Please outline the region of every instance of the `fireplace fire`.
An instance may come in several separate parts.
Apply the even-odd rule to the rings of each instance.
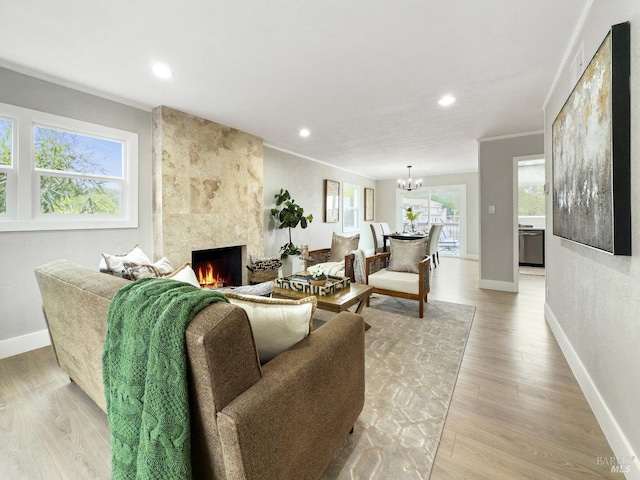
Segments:
[[[192,252],[192,263],[193,269],[197,276],[199,282],[202,287],[212,289],[242,285],[242,246],[236,246],[234,247],[228,247],[195,251]]]
[[[215,271],[214,265],[210,262],[207,262],[198,266],[196,274],[197,274],[199,284],[204,288],[221,288],[229,285],[230,281],[222,277],[219,273]]]

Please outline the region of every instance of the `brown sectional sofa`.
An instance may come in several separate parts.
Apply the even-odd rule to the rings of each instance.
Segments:
[[[187,327],[186,340],[188,358],[192,441],[192,465],[194,478],[221,479],[317,479],[340,448],[361,412],[364,401],[364,324],[361,316],[347,312],[341,313],[302,341],[264,365],[260,366],[249,322],[243,309],[226,303],[214,303],[198,313]],[[101,370],[101,358],[108,309],[111,299],[127,280],[93,271],[65,260],[56,260],[35,270],[43,301],[43,306],[58,364],[81,389],[105,411],[105,403]]]

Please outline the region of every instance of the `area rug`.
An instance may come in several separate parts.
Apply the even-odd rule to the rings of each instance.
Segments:
[[[389,297],[377,296],[371,300],[371,308],[364,308],[363,317],[372,326],[365,334],[365,376],[366,387],[365,404],[354,430],[322,476],[322,480],[349,479],[427,479],[430,475],[475,311],[475,307],[471,306],[430,300],[425,306],[424,319],[417,318],[417,302]],[[320,320],[331,321],[329,312],[319,312]]]

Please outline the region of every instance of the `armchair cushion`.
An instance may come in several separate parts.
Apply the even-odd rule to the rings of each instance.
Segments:
[[[316,298],[312,296],[298,300],[276,299],[259,296],[245,295],[232,292],[224,292],[231,303],[240,307],[246,312],[250,322],[261,363],[264,364],[308,336],[313,329],[313,315],[316,309],[317,302]]]
[[[414,240],[400,240],[391,238],[390,249],[389,270],[396,272],[400,272],[419,273],[419,263],[426,255],[426,239]]]
[[[329,261],[332,262],[338,262],[343,261],[345,257],[352,251],[357,250],[359,242],[360,234],[357,234],[351,237],[346,237],[338,235],[334,232],[332,238],[331,251]]]
[[[392,271],[383,269],[368,276],[368,284],[378,289],[394,291],[417,295],[419,292],[419,276],[413,273]]]

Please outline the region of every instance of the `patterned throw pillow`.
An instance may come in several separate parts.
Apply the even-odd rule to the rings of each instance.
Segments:
[[[140,264],[133,262],[123,262],[123,278],[131,280],[137,280],[143,278],[158,278],[172,273],[174,270],[166,257],[163,258],[152,264]]]
[[[124,263],[147,264],[151,264],[151,260],[146,255],[139,247],[137,244],[134,247],[124,254],[116,255],[102,253],[102,258],[103,257],[99,268],[101,272],[110,274],[121,277],[123,276],[124,267]]]
[[[334,232],[332,236],[331,252],[329,260],[331,262],[337,262],[344,261],[345,256],[351,252],[358,249],[360,234],[357,234],[351,237],[346,237],[338,235]]]
[[[400,272],[419,273],[419,262],[424,259],[427,253],[426,248],[427,244],[426,239],[412,240],[401,240],[390,238],[390,257],[388,270],[393,271]]]
[[[283,265],[279,257],[257,257],[250,255],[251,264],[249,269],[254,272],[273,270],[278,268]]]

